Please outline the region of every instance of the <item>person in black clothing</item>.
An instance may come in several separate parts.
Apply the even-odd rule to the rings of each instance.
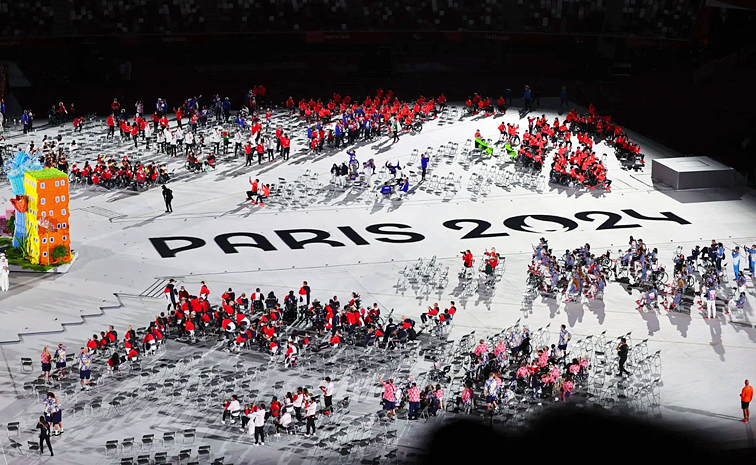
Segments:
[[[373,327],[369,327],[365,335],[363,340],[356,343],[357,346],[362,347],[368,347],[373,345],[376,339],[375,330]]]
[[[308,281],[304,281],[300,291],[300,295],[304,295],[304,297],[306,300],[305,306],[309,308],[310,304],[311,289],[307,282]],[[303,298],[303,297],[300,297],[300,302],[302,302]]]
[[[166,286],[165,290],[165,294],[168,299],[170,303],[168,305],[167,310],[175,309],[177,306],[177,302],[178,292],[175,288],[175,280],[171,278]]]
[[[164,199],[166,207],[166,212],[173,212],[172,208],[171,203],[173,199],[173,194],[171,189],[167,188],[167,186],[163,185],[162,188],[162,192]]]
[[[619,344],[616,349],[618,354],[619,360],[619,371],[618,376],[622,376],[624,374],[630,375],[630,373],[625,370],[624,366],[626,362],[628,354],[629,347],[628,346],[625,338],[621,338]]]
[[[385,329],[383,343],[386,344],[392,336],[395,331],[396,331],[397,327],[398,326],[394,323],[392,318],[388,318],[388,323]]]
[[[52,457],[54,455],[50,440],[50,424],[46,420],[44,416],[40,416],[37,426],[37,429],[39,429],[39,442],[40,454],[43,454],[44,446],[45,441]]]
[[[121,373],[120,364],[120,356],[118,352],[119,351],[114,351],[112,355],[108,361],[108,364],[111,368],[113,373]]]
[[[339,170],[339,175],[341,176],[344,186],[346,186],[348,182],[349,169],[346,163],[342,163],[342,164]]]
[[[522,340],[518,350],[517,355],[522,358],[528,358],[532,350],[529,335],[526,335]]]

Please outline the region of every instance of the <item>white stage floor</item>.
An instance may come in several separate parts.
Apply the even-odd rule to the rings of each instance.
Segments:
[[[277,200],[258,208],[245,201],[249,176],[275,184],[280,176],[290,181],[311,169],[327,186],[331,164],[349,161],[345,151],[312,156],[295,140],[290,161],[245,168],[243,159],[220,159],[217,171],[183,176],[169,184],[174,193],[173,213],[166,215],[159,187],[139,193],[75,186],[71,195],[71,246],[81,255],[68,273],[61,275],[12,273],[10,293],[0,294],[0,353],[4,359],[0,415],[4,422],[24,417],[28,423],[42,408],[35,400],[16,398],[27,375],[20,373],[20,357],[32,357],[37,372],[40,348],[64,342],[72,349],[113,323],[122,335],[126,325],[144,326],[164,305],[141,294],[159,280],[177,277],[182,285],[196,290],[204,279],[216,300],[226,287],[249,294],[258,287],[281,296],[307,280],[320,301],[337,294],[343,301],[352,290],[362,293],[364,303],[378,302],[383,308],[417,319],[429,303],[455,300],[459,309],[452,338],[476,330],[481,334],[493,334],[521,319],[533,329],[551,323],[553,343],[560,324],[566,324],[575,338],[605,331],[610,338],[631,332],[635,343],[648,338],[649,352],[662,351],[661,418],[717,440],[724,448],[756,447],[752,429],[738,421],[742,416],[737,397],[746,377],[756,383],[756,329],[754,325],[754,282],[749,280],[746,312],[705,320],[696,305],[690,314],[635,310],[638,291],[629,294],[619,283],[608,283],[603,301],[567,304],[539,298],[530,304],[522,303],[531,248],[544,235],[556,252],[589,243],[595,253],[626,246],[630,234],[659,249],[659,259],[671,268],[674,249],[681,245],[687,254],[694,245],[719,240],[729,248],[756,243],[756,198],[752,190],[715,190],[680,192],[655,188],[651,180],[650,159],[676,155],[632,132],[646,156],[647,170],[641,173],[622,171],[612,152],[600,143],[595,152],[607,151],[608,178],[613,180],[611,192],[556,188],[545,183],[550,160],[544,169],[544,180],[528,185],[493,186],[487,195],[467,190],[470,175],[502,160],[475,161],[467,170],[456,160],[441,160],[428,174],[462,176],[461,191],[448,197],[411,184],[408,199],[378,201],[361,191],[325,189],[303,205]],[[454,141],[462,147],[478,128],[485,137],[496,138],[501,120],[528,126],[512,109],[503,117],[430,123],[416,136],[405,135],[393,146],[388,138],[360,144],[356,150],[360,163],[372,157],[379,167],[389,160],[406,165],[414,148],[421,150]],[[479,262],[484,249],[494,247],[506,258],[506,271],[493,294],[462,295],[456,274],[461,265],[459,251],[470,248]],[[399,273],[410,262],[435,256],[451,267],[448,287],[426,293],[396,287]],[[60,463],[106,463],[100,450],[105,439],[92,429],[76,437],[75,454],[59,441]],[[4,209],[9,207],[10,188],[4,184],[0,189]],[[318,235],[333,243],[300,244]],[[172,254],[171,250],[190,244],[187,237],[198,247]],[[143,161],[170,159],[150,153],[141,155]],[[557,112],[539,109],[552,121]],[[225,455],[242,457],[232,446]],[[155,244],[166,243],[162,257]],[[117,420],[110,420],[109,429],[118,428]],[[171,161],[180,174],[180,162]],[[106,146],[105,153],[120,153]],[[40,142],[43,131],[33,135]]]

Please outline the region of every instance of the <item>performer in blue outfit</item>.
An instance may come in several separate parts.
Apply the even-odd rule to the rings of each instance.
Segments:
[[[748,254],[748,258],[749,268],[752,278],[754,277],[756,269],[756,243],[750,247],[744,247],[744,251]]]
[[[733,266],[734,275],[736,279],[739,275],[740,267],[740,250],[739,246],[736,246],[732,251],[731,255],[732,255],[733,262],[732,266]]]

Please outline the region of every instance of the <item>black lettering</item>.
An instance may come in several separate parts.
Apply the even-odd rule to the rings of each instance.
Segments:
[[[204,240],[200,238],[185,236],[176,236],[172,237],[167,237],[151,238],[149,239],[156,250],[162,258],[171,258],[175,257],[177,253],[202,247],[207,243]],[[175,248],[168,247],[168,243],[173,241],[181,241],[190,242],[186,246]]]
[[[369,245],[369,242],[362,237],[352,228],[348,226],[339,226],[338,229],[348,238],[357,245]]]
[[[524,215],[512,217],[504,221],[504,225],[508,228],[517,231],[542,234],[540,233],[559,232],[559,229],[545,228],[538,228],[528,223],[528,219],[531,218],[534,220],[542,222],[549,222],[558,224],[568,231],[575,230],[578,226],[576,222],[570,219],[556,216],[536,214],[534,215]]]
[[[295,229],[291,230],[275,230],[276,234],[292,249],[303,249],[306,244],[321,243],[330,245],[332,247],[344,247],[346,244],[332,240],[328,240],[330,233],[321,230],[313,229]],[[294,238],[294,234],[310,234],[314,236],[310,238],[302,240],[298,240]]]
[[[402,239],[392,238],[376,238],[377,241],[388,243],[408,243],[419,242],[425,239],[425,236],[419,233],[407,231],[386,231],[385,228],[391,228],[406,229],[411,228],[411,226],[402,224],[391,223],[380,224],[370,225],[366,227],[367,231],[373,234],[382,235],[406,236]]]
[[[671,212],[660,212],[660,214],[664,216],[664,218],[654,217],[649,217],[641,214],[632,209],[623,209],[622,211],[632,217],[640,220],[659,221],[670,221],[675,222],[681,225],[687,225],[692,223]]]
[[[455,219],[444,222],[443,226],[449,229],[456,230],[462,230],[461,223],[472,223],[477,226],[460,239],[468,239],[487,238],[509,236],[509,233],[505,232],[497,233],[492,233],[484,234],[492,225],[488,221],[476,219]]]
[[[636,228],[641,227],[641,225],[637,224],[618,225],[617,223],[622,220],[622,216],[613,212],[597,211],[588,211],[584,212],[579,212],[575,214],[576,219],[591,222],[595,220],[590,216],[595,215],[602,215],[608,218],[596,229],[599,230],[617,229]]]
[[[258,248],[265,251],[273,251],[277,250],[266,237],[260,234],[247,232],[237,232],[218,235],[214,239],[217,245],[227,254],[231,254],[240,253],[236,248],[243,247],[251,247]],[[254,242],[231,243],[229,239],[233,237],[242,237],[254,239]]]

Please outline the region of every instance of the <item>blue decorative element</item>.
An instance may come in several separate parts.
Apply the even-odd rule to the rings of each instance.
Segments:
[[[42,164],[27,153],[19,151],[16,156],[6,161],[3,166],[3,170],[11,181],[12,188],[15,195],[24,195],[25,191],[23,184],[24,176],[27,171],[38,170],[43,168]]]
[[[10,180],[12,191],[14,195],[25,195],[25,173],[28,171],[38,170],[43,168],[40,162],[25,152],[18,151],[16,156],[5,162],[2,168]],[[21,241],[25,238],[27,232],[26,223],[26,213],[21,213],[16,211],[15,227],[13,239],[13,246],[17,248],[21,245]]]

